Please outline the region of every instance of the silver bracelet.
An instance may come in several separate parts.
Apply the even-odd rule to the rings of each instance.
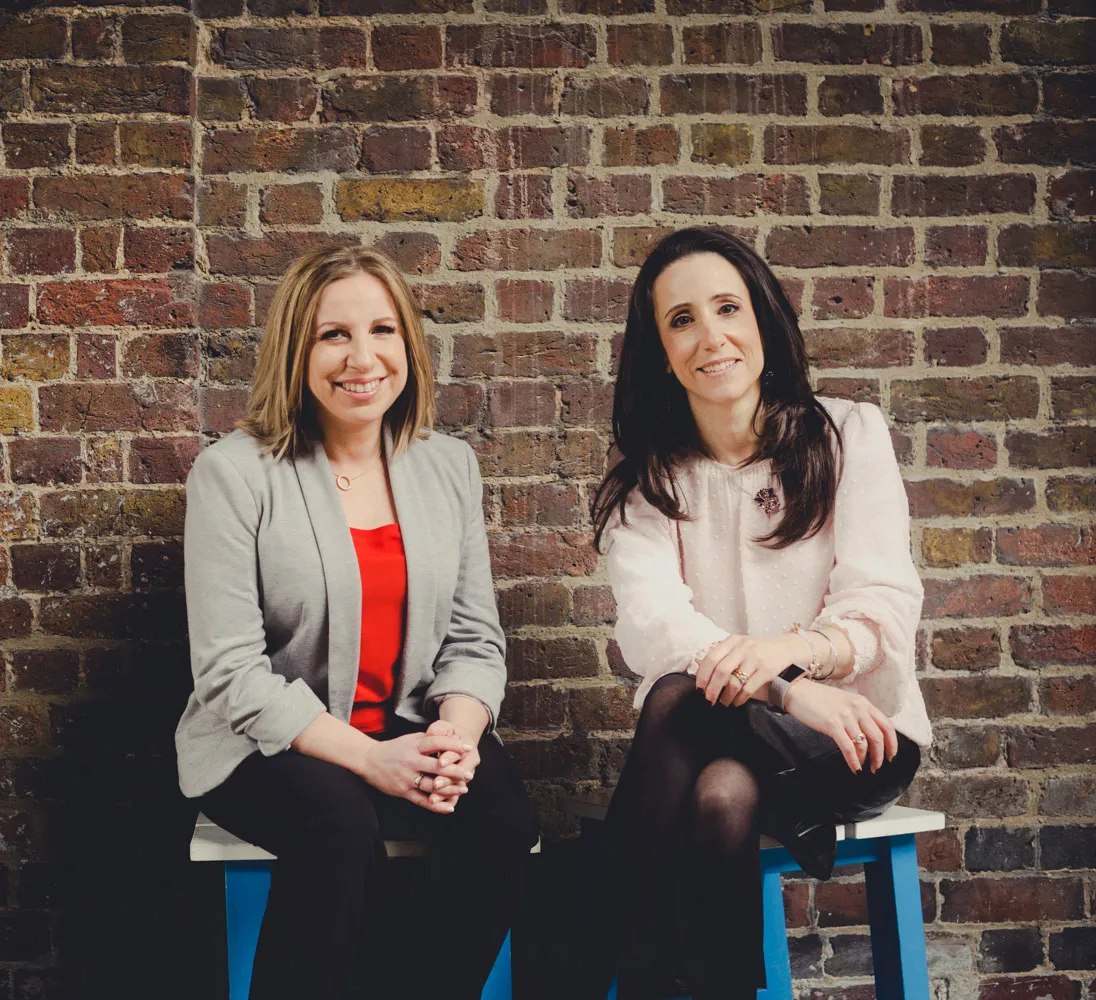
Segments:
[[[832,656],[832,667],[829,675],[835,672],[838,664],[838,655],[835,644],[831,638],[825,632],[820,629],[814,628],[806,630],[821,635],[829,645]]]

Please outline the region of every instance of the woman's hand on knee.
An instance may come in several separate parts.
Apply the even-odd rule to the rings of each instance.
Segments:
[[[851,770],[858,773],[867,762],[874,773],[886,761],[892,760],[898,751],[897,734],[889,717],[861,695],[801,678],[792,684],[785,697],[784,704],[787,712],[804,724],[831,737],[838,746]]]
[[[411,733],[391,740],[373,742],[362,765],[362,778],[385,794],[406,799],[431,811],[450,814],[454,808],[455,796],[463,793],[458,786],[468,780],[468,770],[459,763],[443,765],[439,756],[447,753],[466,754],[470,745],[457,737],[434,734]],[[434,783],[439,777],[449,780],[449,794],[433,802],[432,795],[436,793]]]
[[[696,678],[697,687],[713,706],[717,701],[726,706],[740,706],[759,694],[776,676],[795,660],[797,654],[794,641],[798,638],[792,635],[758,636],[734,635],[716,644],[699,663]]]

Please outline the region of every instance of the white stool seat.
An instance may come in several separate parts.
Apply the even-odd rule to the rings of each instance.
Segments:
[[[851,840],[863,840],[944,829],[946,822],[944,813],[901,806],[892,806],[879,816],[871,819],[836,826],[836,841]],[[576,817],[598,820],[604,820],[612,793],[611,789],[566,796],[560,800],[564,811]],[[761,840],[762,849],[782,846],[779,842],[764,835]]]
[[[242,840],[215,824],[203,814],[199,813],[190,844],[190,861],[227,862],[275,860],[275,855],[259,847]],[[388,857],[420,857],[430,854],[428,844],[419,841],[385,840],[385,848]],[[530,853],[540,853],[539,840]]]

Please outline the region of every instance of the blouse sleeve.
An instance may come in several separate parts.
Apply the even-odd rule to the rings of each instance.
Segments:
[[[615,636],[625,661],[633,672],[641,676],[654,678],[668,673],[695,670],[697,658],[706,648],[730,635],[692,606],[693,591],[683,581],[673,523],[645,500],[635,489],[626,503],[624,524],[615,514],[606,532],[608,568],[617,609]]]
[[[922,605],[923,587],[911,557],[908,502],[886,423],[878,406],[862,403],[853,408],[842,427],[843,465],[834,508],[835,560],[824,605],[813,626],[833,625],[844,630],[854,650],[853,670],[839,681],[846,684],[871,671],[894,671],[896,679],[913,669],[915,636]]]

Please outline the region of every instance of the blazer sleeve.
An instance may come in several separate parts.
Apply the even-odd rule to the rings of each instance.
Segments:
[[[855,653],[853,671],[838,682],[848,684],[864,674],[875,671],[893,672],[895,684],[914,668],[914,648],[924,589],[911,557],[908,501],[885,419],[877,406],[860,402],[850,412],[842,428],[843,464],[834,510],[835,559],[823,608],[812,626],[834,625],[846,631]]]
[[[290,682],[272,670],[268,655],[259,590],[257,539],[260,512],[250,488],[233,463],[214,449],[207,449],[197,458],[186,482],[187,504],[184,533],[184,575],[192,670],[197,701],[228,722],[233,732],[254,738],[264,756],[286,750],[303,729],[326,710],[326,706],[301,678]]]
[[[424,706],[428,712],[436,712],[437,703],[452,695],[462,695],[481,701],[490,715],[489,730],[495,727],[504,694],[506,680],[505,641],[497,612],[482,502],[483,487],[476,456],[470,447],[465,446],[468,480],[467,515],[463,531],[460,565],[449,624],[434,664],[435,676],[424,694]]]
[[[692,605],[693,592],[683,580],[673,523],[645,500],[636,488],[626,502],[624,522],[615,514],[606,532],[608,569],[617,610],[615,636],[625,661],[633,672],[652,679],[671,672],[694,672],[700,655],[711,645],[730,635]]]

